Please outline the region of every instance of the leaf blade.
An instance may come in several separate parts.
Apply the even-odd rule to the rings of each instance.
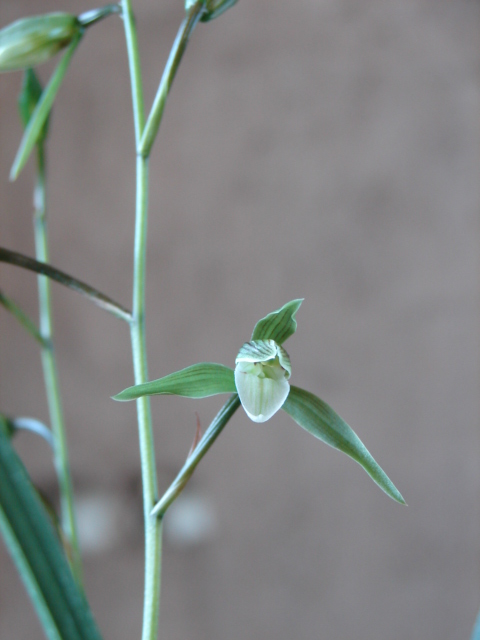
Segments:
[[[19,571],[49,640],[102,640],[83,594],[75,582],[55,532],[34,490],[24,466],[11,445],[5,419],[0,416],[0,529]]]
[[[297,326],[295,316],[304,299],[296,299],[287,303],[279,309],[269,314],[257,322],[253,331],[251,340],[266,340],[271,339],[280,345],[289,337],[295,333]]]
[[[302,427],[324,442],[348,455],[364,468],[367,473],[382,490],[390,497],[401,504],[405,504],[403,497],[392,482],[374,459],[350,426],[324,402],[313,394],[297,387],[291,386],[289,395],[282,408],[289,415]]]
[[[130,387],[115,395],[113,399],[121,401],[133,400],[146,395],[177,395],[192,398],[202,398],[223,393],[236,393],[233,370],[223,365],[214,363],[198,363],[153,381]]]

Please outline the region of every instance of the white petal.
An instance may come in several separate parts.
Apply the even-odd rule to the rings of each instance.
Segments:
[[[268,377],[261,378],[254,374],[245,372],[241,366],[237,366],[235,370],[235,383],[242,405],[250,419],[256,422],[264,422],[271,418],[283,405],[289,393],[290,387],[284,376],[278,379],[266,378]]]

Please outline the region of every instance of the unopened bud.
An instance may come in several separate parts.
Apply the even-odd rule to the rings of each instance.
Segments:
[[[76,16],[66,13],[51,13],[19,20],[0,30],[0,72],[9,71],[36,66],[46,61],[63,48],[67,46],[82,32],[83,28]]]

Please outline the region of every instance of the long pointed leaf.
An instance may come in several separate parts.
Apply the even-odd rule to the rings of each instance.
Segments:
[[[59,541],[23,465],[12,446],[8,435],[6,421],[0,417],[0,530],[4,536],[8,548],[21,576],[49,640],[102,640],[85,598],[74,580]]]
[[[280,345],[289,337],[295,333],[297,327],[297,323],[295,319],[295,315],[304,299],[296,299],[289,302],[278,310],[269,314],[258,322],[255,327],[252,336],[251,340],[266,340],[271,339]]]
[[[0,304],[16,318],[17,320],[43,348],[49,348],[49,344],[40,333],[36,325],[22,310],[14,301],[5,295],[4,295],[0,289]]]
[[[19,148],[10,172],[10,180],[15,180],[25,165],[32,150],[42,133],[43,127],[47,119],[56,96],[65,75],[74,52],[82,37],[82,33],[79,33],[71,42],[53,74],[48,84],[44,90],[38,103],[26,128]]]
[[[130,387],[114,396],[113,399],[123,401],[132,400],[143,396],[156,395],[175,395],[193,398],[202,398],[223,393],[235,393],[236,389],[233,370],[221,364],[209,363],[199,363],[154,381]]]
[[[367,473],[379,486],[388,495],[399,503],[405,504],[403,497],[385,473],[371,455],[358,437],[348,424],[325,403],[313,394],[297,387],[291,386],[290,392],[282,408],[302,427],[327,444],[347,454],[362,466]]]
[[[85,296],[101,308],[109,312],[115,316],[130,323],[132,318],[130,311],[104,294],[87,284],[53,267],[49,264],[35,260],[22,254],[0,247],[0,261],[32,271],[39,274],[44,275],[57,282]]]

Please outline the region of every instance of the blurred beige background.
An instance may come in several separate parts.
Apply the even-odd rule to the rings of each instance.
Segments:
[[[167,519],[160,636],[169,640],[414,640],[466,640],[480,604],[480,456],[478,426],[479,66],[478,34],[480,6],[476,0],[262,0],[240,0],[229,13],[196,29],[173,88],[151,163],[151,210],[148,255],[148,341],[151,379],[202,360],[231,364],[258,319],[294,297],[304,297],[297,334],[288,342],[295,384],[314,391],[334,407],[353,427],[407,499],[408,509],[389,500],[354,462],[313,439],[282,413],[263,426],[254,424],[239,412],[196,472],[183,500]],[[143,547],[137,437],[133,405],[115,404],[109,397],[133,382],[127,328],[70,291],[53,286],[58,359],[85,556],[88,593],[106,639],[140,638],[143,579]],[[129,85],[121,21],[113,17],[87,32],[56,102],[49,143],[51,263],[129,305],[131,282],[134,188],[134,156]],[[20,73],[0,76],[0,244],[33,256],[31,213],[32,166],[12,185],[6,179],[21,133],[15,107]],[[7,314],[0,310],[0,407],[3,412],[47,419],[38,349]],[[166,488],[185,458],[194,433],[196,410],[205,428],[223,401],[219,397],[201,401],[159,398],[152,400],[160,489]],[[136,0],[147,100],[151,100],[182,15],[181,0]],[[2,542],[0,546],[0,640],[35,640],[43,635]],[[22,434],[17,446],[38,485],[54,493],[55,481],[47,445]],[[29,14],[53,10],[84,11],[96,5],[75,1],[2,0],[0,25]],[[1,287],[33,315],[37,314],[35,277],[1,264]],[[44,81],[53,67],[39,69]]]

